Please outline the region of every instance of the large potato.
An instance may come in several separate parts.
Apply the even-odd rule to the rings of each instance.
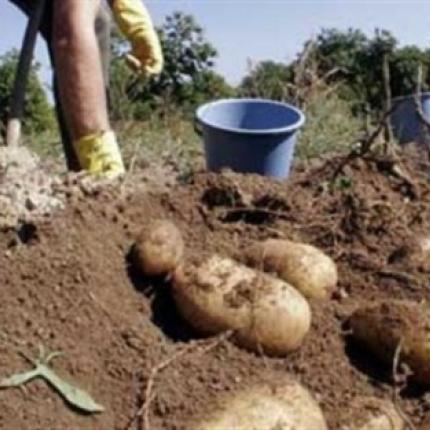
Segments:
[[[397,300],[369,305],[358,310],[351,316],[350,321],[353,337],[388,365],[392,365],[396,350],[400,347],[400,355],[401,361],[406,363],[413,372],[412,378],[423,384],[430,384],[430,307],[425,303],[419,303]]]
[[[213,255],[200,262],[185,262],[175,273],[173,280],[173,292],[179,310],[185,319],[197,330],[206,334],[215,334],[229,330],[235,330],[235,338],[240,345],[256,350],[261,347],[267,354],[282,355],[299,347],[310,328],[311,312],[308,304],[304,297],[286,282],[242,265],[228,258]]]
[[[286,377],[275,385],[263,385],[226,397],[217,411],[194,426],[190,426],[191,430],[327,430],[327,425],[323,415],[318,405],[307,390],[298,383]]]
[[[355,400],[350,408],[358,418],[353,417],[355,422],[347,424],[344,430],[404,430],[404,422],[391,401],[370,397],[364,397],[356,399]]]
[[[184,254],[184,244],[181,233],[178,229],[172,222],[165,220],[160,220],[148,224],[141,232],[134,246],[134,260],[139,270],[144,274],[148,276],[165,276],[174,271],[182,259]]]
[[[319,299],[327,298],[332,294],[336,287],[338,279],[337,267],[333,260],[316,247],[301,243],[296,243],[291,241],[278,239],[269,239],[251,247],[246,257],[249,264],[257,268],[276,273],[281,278],[299,290],[305,297]]]

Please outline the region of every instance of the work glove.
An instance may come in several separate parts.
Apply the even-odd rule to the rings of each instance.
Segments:
[[[146,76],[161,74],[163,67],[163,55],[159,39],[148,12],[141,0],[112,0],[112,6],[113,14],[118,25],[121,31],[130,42],[132,46],[131,53],[127,55],[127,60],[130,67]]]
[[[115,135],[113,131],[107,131],[88,135],[74,142],[74,148],[81,168],[91,173],[103,178],[112,179],[125,173],[125,170],[122,158]]]

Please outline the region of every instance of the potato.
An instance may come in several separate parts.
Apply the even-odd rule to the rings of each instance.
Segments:
[[[173,293],[180,313],[195,329],[205,334],[215,334],[229,330],[234,330],[237,343],[254,350],[261,348],[269,355],[283,355],[299,347],[310,328],[311,312],[308,304],[304,297],[286,282],[242,265],[228,258],[214,255],[199,262],[185,262],[175,273],[173,279]]]
[[[148,276],[165,276],[174,271],[182,259],[184,254],[184,244],[181,233],[178,229],[172,222],[165,220],[160,220],[148,224],[140,234],[134,246],[134,260],[139,270],[144,274]]]
[[[350,321],[353,337],[387,365],[392,366],[396,350],[400,348],[400,355],[401,361],[407,364],[413,372],[412,378],[418,382],[428,385],[430,381],[430,307],[425,303],[418,303],[407,301],[394,300],[366,306],[358,310],[351,316]]]
[[[404,430],[404,422],[392,402],[388,400],[384,400],[372,397],[364,397],[356,399],[351,406],[351,410],[358,412],[359,418],[353,423],[345,427],[345,430]]]
[[[289,378],[280,380],[276,385],[262,385],[225,397],[219,410],[195,425],[190,426],[190,430],[292,430],[327,430],[327,425],[323,415],[318,405],[307,390],[298,383]]]
[[[281,278],[299,290],[306,298],[324,299],[330,297],[336,287],[338,279],[337,267],[333,260],[315,247],[310,245],[279,239],[269,239],[252,247],[246,254],[247,262],[254,267],[262,269],[269,272],[274,272]]]

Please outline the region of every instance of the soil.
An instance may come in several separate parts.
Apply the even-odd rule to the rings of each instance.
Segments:
[[[0,390],[0,430],[102,430],[144,429],[144,419],[133,420],[150,394],[151,403],[146,418],[151,430],[186,430],[190,422],[208,413],[224,394],[291,374],[308,388],[321,405],[331,430],[348,429],[354,419],[350,406],[357,398],[370,397],[392,399],[396,389],[390,367],[375,361],[372,355],[350,341],[346,322],[349,315],[362,304],[377,300],[405,299],[419,301],[430,299],[428,260],[413,257],[418,240],[430,235],[430,166],[419,153],[411,152],[396,160],[374,155],[352,161],[334,181],[333,174],[343,158],[336,156],[304,169],[298,168],[287,183],[252,175],[195,173],[187,183],[175,183],[137,174],[125,183],[87,188],[69,178],[61,187],[66,207],[42,218],[28,219],[0,233],[1,310],[0,315],[0,375],[7,376],[32,368],[21,354],[36,358],[38,345],[65,353],[50,364],[57,374],[89,392],[106,409],[102,414],[89,416],[72,409],[44,381],[34,380],[21,389]],[[285,358],[271,358],[240,349],[227,339],[201,339],[178,317],[169,290],[169,280],[146,279],[131,264],[130,253],[135,239],[147,222],[162,218],[172,220],[182,231],[189,254],[216,252],[240,260],[244,251],[253,241],[273,237],[303,241],[319,247],[336,260],[340,274],[339,288],[331,300],[311,303],[313,314],[312,328],[302,347]],[[423,388],[409,384],[401,393],[397,406],[418,426],[430,409],[430,397]],[[151,393],[145,392],[149,381],[152,386]]]
[[[19,223],[36,218],[40,218],[50,214],[63,207],[64,198],[56,187],[61,184],[60,178],[51,173],[47,173],[45,169],[41,168],[41,163],[37,156],[24,147],[0,147],[0,229],[12,227]]]

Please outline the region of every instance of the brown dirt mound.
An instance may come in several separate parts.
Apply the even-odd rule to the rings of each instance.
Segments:
[[[151,407],[147,412],[152,430],[187,430],[187,423],[216,404],[220,394],[263,381],[269,381],[286,372],[293,374],[308,387],[321,404],[331,429],[336,430],[349,423],[351,413],[348,406],[355,397],[370,396],[392,399],[393,391],[390,369],[385,369],[347,340],[344,319],[363,301],[388,298],[430,300],[428,284],[429,268],[408,258],[408,253],[416,239],[430,232],[430,188],[427,176],[430,166],[410,154],[398,163],[378,157],[353,161],[334,182],[330,179],[340,158],[333,158],[306,171],[298,171],[288,184],[251,175],[221,174],[196,174],[189,183],[150,192],[147,187],[117,187],[85,193],[76,190],[67,194],[69,201],[63,213],[0,234],[0,272],[2,299],[0,318],[0,375],[5,376],[28,369],[28,364],[19,353],[34,356],[39,345],[66,353],[52,364],[57,373],[88,391],[107,410],[98,416],[84,416],[70,409],[50,387],[37,380],[26,385],[25,390],[0,390],[0,429],[39,430],[145,429],[143,420],[130,421],[144,404],[148,379],[153,382]],[[196,336],[177,315],[169,294],[169,283],[142,278],[129,263],[129,251],[145,221],[170,218],[181,229],[190,252],[215,252],[241,259],[242,251],[252,240],[281,237],[309,242],[321,248],[336,260],[340,271],[339,291],[332,301],[313,304],[313,327],[302,348],[284,359],[272,359],[244,351],[224,339],[195,341]],[[430,408],[430,399],[421,389],[414,387],[403,394],[399,406],[416,424]]]

